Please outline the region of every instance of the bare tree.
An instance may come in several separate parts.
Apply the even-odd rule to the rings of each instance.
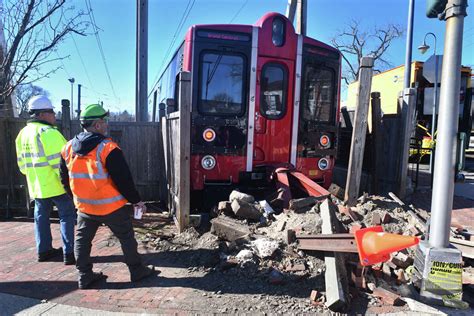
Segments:
[[[49,96],[49,92],[44,89],[41,87],[29,83],[27,84],[20,84],[16,86],[15,93],[15,97],[19,112],[20,115],[25,112],[27,111],[27,101],[33,96],[38,95],[42,95]]]
[[[61,68],[50,64],[67,57],[60,57],[57,51],[58,45],[70,34],[84,35],[88,27],[85,17],[88,13],[65,5],[66,0],[6,0],[5,4],[0,0],[0,38],[4,37],[0,55],[0,105],[7,103],[15,88],[20,84],[29,84],[47,76]]]
[[[376,27],[369,31],[363,30],[359,21],[352,20],[345,30],[339,31],[331,41],[332,44],[341,51],[346,66],[343,72],[343,78],[347,84],[358,79],[360,59],[364,56],[370,56],[374,57],[374,72],[379,73],[393,66],[385,57],[387,50],[394,40],[403,36],[404,32],[403,27],[397,25],[391,24],[381,27]]]

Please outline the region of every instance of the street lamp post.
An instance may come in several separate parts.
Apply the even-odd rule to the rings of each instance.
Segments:
[[[432,140],[434,143],[436,128],[436,111],[437,107],[438,75],[438,57],[436,54],[436,45],[437,39],[435,34],[429,31],[425,36],[422,45],[417,48],[423,54],[431,47],[426,44],[426,39],[428,35],[432,35],[434,39],[434,50],[433,54],[435,58],[435,70],[434,91],[434,95],[432,109],[432,115],[431,134]],[[433,176],[434,158],[434,146],[430,155],[430,172]]]
[[[75,118],[74,117],[74,113],[73,100],[73,88],[75,80],[74,78],[69,78],[68,80],[71,84],[71,94],[70,105],[71,115],[71,119]]]

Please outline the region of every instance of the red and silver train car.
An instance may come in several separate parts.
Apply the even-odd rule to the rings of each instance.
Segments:
[[[177,98],[177,76],[180,71],[190,71],[192,80],[191,183],[191,193],[205,192],[206,187],[220,185],[238,185],[245,182],[264,179],[268,174],[268,168],[289,163],[309,178],[327,188],[331,182],[336,152],[336,141],[339,110],[341,55],[338,50],[312,38],[296,34],[291,22],[283,15],[269,12],[253,25],[194,25],[188,31],[184,41],[151,91],[150,102],[164,103],[172,106]]]

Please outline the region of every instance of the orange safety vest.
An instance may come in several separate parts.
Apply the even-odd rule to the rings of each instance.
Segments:
[[[106,215],[111,213],[118,209],[128,202],[120,193],[117,189],[105,167],[105,161],[110,152],[116,148],[119,148],[117,144],[110,139],[106,138],[87,154],[83,156],[75,154],[72,149],[72,142],[70,141],[64,146],[61,154],[66,163],[69,174],[69,184],[74,197],[74,203],[77,209],[84,213],[94,215]]]

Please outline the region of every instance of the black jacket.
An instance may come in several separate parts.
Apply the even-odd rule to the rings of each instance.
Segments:
[[[141,201],[140,195],[136,189],[130,170],[122,152],[120,148],[116,148],[107,156],[105,166],[111,178],[117,189],[129,202],[134,203]],[[82,132],[74,137],[72,141],[72,149],[75,154],[80,155],[86,155],[95,148],[101,141],[105,139],[105,136],[96,133]],[[65,160],[61,157],[60,168],[60,173],[61,181],[66,191],[72,196],[72,193],[69,184],[69,178],[68,171]]]

